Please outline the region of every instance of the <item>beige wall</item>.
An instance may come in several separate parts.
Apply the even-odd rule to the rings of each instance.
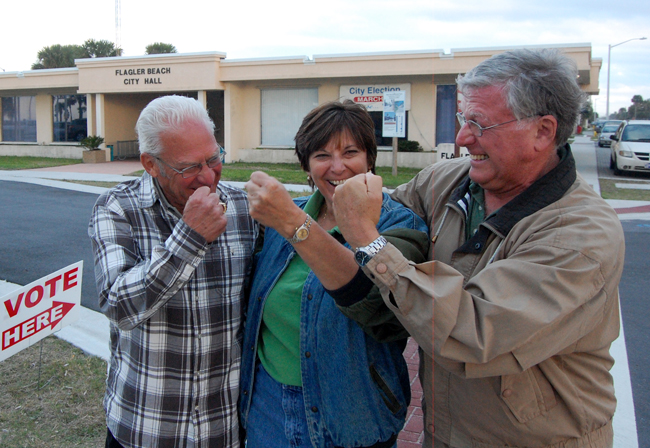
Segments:
[[[238,150],[242,148],[253,148],[260,145],[261,137],[260,129],[261,117],[261,96],[259,88],[251,83],[243,82],[245,83],[226,83],[226,87],[224,101],[224,106],[225,146],[228,152],[227,160],[239,160]]]
[[[435,143],[435,87],[431,76],[428,81],[424,80],[412,83],[411,90],[411,110],[409,114],[409,121],[408,126],[409,132],[408,139],[418,141],[425,151],[433,150]]]
[[[19,156],[42,157],[81,159],[83,148],[76,143],[57,143],[42,145],[44,144],[26,143],[4,143],[0,145],[0,156]]]
[[[195,96],[198,91],[224,90],[224,144],[229,153],[226,160],[239,160],[239,150],[261,147],[261,88],[318,88],[318,103],[339,99],[341,85],[410,83],[409,139],[417,141],[428,151],[435,145],[436,84],[453,84],[458,73],[463,73],[491,56],[509,50],[504,48],[453,49],[448,55],[439,50],[348,55],[317,55],[312,58],[272,58],[249,60],[227,60],[224,53],[217,52],[89,59],[77,60],[75,68],[7,73],[0,73],[0,96],[37,95],[37,142],[52,143],[52,94],[87,94],[88,135],[102,135],[110,146],[121,140],[134,140],[136,136],[134,128],[140,112],[151,99],[168,93],[189,93]],[[576,60],[581,76],[580,81],[584,90],[593,94],[598,93],[598,76],[603,60],[591,58],[591,45],[587,44],[555,45]]]
[[[147,56],[82,59],[76,61],[79,72],[79,93],[127,93],[193,91],[204,90],[222,90],[223,86],[220,81],[220,61],[226,54],[212,52],[208,53],[152,55]]]
[[[51,95],[41,94],[37,94],[36,100],[37,142],[47,144],[53,142],[53,100]]]
[[[137,140],[135,126],[140,113],[148,103],[159,95],[153,94],[140,94],[134,95],[114,94],[104,95],[105,133],[105,140],[107,145],[115,145],[117,141]]]
[[[76,93],[76,90],[79,85],[79,73],[77,67],[73,68],[52,69],[38,70],[32,70],[21,72],[0,72],[0,95],[8,96],[35,95],[38,91],[54,94]]]
[[[226,144],[230,151],[237,151],[241,149],[252,149],[261,146],[261,88],[318,88],[318,104],[339,99],[341,85],[358,83],[359,79],[343,78],[334,79],[298,80],[243,82],[228,82],[226,90],[226,108],[231,107],[230,124],[226,123],[226,129],[230,131],[230,141]],[[434,112],[434,85],[432,76],[413,76],[409,77],[381,77],[363,78],[363,82],[369,84],[388,84],[411,83],[411,109],[409,113],[409,133],[408,138],[419,142],[425,150],[431,150],[435,141]],[[232,153],[233,160],[239,160],[238,153]]]

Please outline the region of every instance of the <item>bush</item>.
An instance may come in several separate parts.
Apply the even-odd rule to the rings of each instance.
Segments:
[[[416,141],[407,140],[403,140],[398,142],[398,152],[422,152],[423,150],[422,146]]]
[[[91,135],[92,136],[88,136],[80,141],[80,145],[92,151],[93,150],[98,150],[101,144],[104,143],[104,138],[99,136]]]

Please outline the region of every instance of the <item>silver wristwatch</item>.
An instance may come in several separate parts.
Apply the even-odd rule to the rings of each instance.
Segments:
[[[354,257],[358,265],[363,267],[387,244],[387,240],[383,236],[379,236],[379,237],[369,244],[368,246],[356,248]]]
[[[292,238],[288,239],[288,242],[292,244],[303,241],[309,236],[309,230],[311,226],[312,222],[311,216],[307,215],[305,222],[301,226],[297,227],[294,234]]]

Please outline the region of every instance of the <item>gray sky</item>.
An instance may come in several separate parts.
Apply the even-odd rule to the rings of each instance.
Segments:
[[[539,2],[524,2],[520,0],[457,1],[453,0],[329,0],[325,2],[312,2],[304,0],[225,0],[121,0],[121,45],[126,56],[144,55],[146,45],[159,41],[175,45],[180,53],[211,51],[226,52],[228,59],[324,54],[491,47],[572,43],[591,43],[593,57],[604,60],[600,76],[600,95],[592,98],[597,111],[604,116],[606,101],[608,45],[643,36],[650,37],[650,2],[646,0],[622,0],[618,1],[550,0]],[[116,41],[115,0],[11,0],[3,3],[0,31],[0,67],[6,71],[28,70],[42,47],[55,44],[81,44],[88,38]],[[632,95],[639,94],[650,99],[650,40],[632,41],[611,50],[610,112],[629,106]]]

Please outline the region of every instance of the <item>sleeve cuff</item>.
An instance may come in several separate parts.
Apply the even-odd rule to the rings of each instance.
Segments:
[[[206,241],[204,237],[194,230],[181,219],[177,224],[169,238],[164,243],[170,253],[177,256],[190,265],[197,266],[203,259],[210,244]]]
[[[329,295],[334,298],[337,305],[343,307],[348,307],[363,300],[368,294],[374,285],[372,282],[365,274],[360,267],[351,281],[342,287],[335,290],[326,290]]]

